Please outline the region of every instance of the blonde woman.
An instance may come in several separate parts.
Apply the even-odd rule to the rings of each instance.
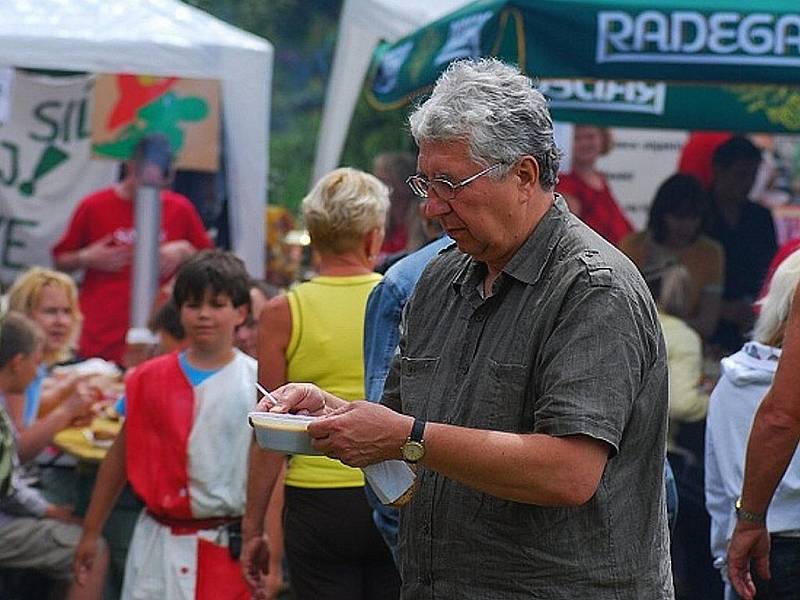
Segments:
[[[27,388],[24,396],[9,394],[7,398],[9,412],[19,433],[18,450],[22,462],[30,460],[52,441],[53,436],[59,431],[90,416],[92,398],[88,390],[79,389],[81,380],[79,376],[48,377],[49,369],[57,364],[74,358],[74,345],[80,332],[82,317],[78,305],[76,285],[69,275],[40,267],[33,267],[17,278],[8,293],[8,308],[29,316],[44,332],[43,360],[32,383]]]
[[[711,395],[707,422],[705,460],[706,469],[705,490],[706,506],[711,517],[711,549],[716,567],[720,569],[726,582],[726,600],[738,598],[728,580],[726,566],[728,545],[736,523],[736,504],[742,490],[746,450],[752,422],[759,405],[772,384],[781,354],[793,297],[800,281],[800,251],[794,251],[776,270],[766,295],[760,302],[760,311],[750,340],[738,352],[721,360],[721,377]],[[771,537],[769,560],[771,579],[767,582],[758,582],[758,598],[795,598],[800,595],[800,581],[797,569],[797,558],[800,554],[800,529],[797,518],[800,493],[800,451],[796,451],[777,488],[766,515],[766,525]]]
[[[302,210],[313,248],[319,255],[319,275],[268,302],[259,322],[259,379],[270,390],[288,382],[309,382],[350,401],[364,398],[363,343],[364,314],[368,295],[381,278],[373,271],[384,237],[384,228],[389,204],[387,187],[372,175],[344,167],[325,176],[303,200]],[[285,478],[285,543],[294,597],[298,600],[352,599],[375,600],[398,598],[399,578],[390,554],[373,522],[365,496],[363,472],[323,456],[293,456],[289,460]],[[246,513],[243,522],[244,551],[241,565],[258,598],[269,597],[258,573],[264,546],[264,514],[267,502],[285,458],[253,447],[251,451]]]

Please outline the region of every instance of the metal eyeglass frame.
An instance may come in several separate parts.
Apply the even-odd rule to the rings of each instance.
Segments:
[[[504,163],[496,163],[465,179],[455,184],[443,177],[436,177],[429,181],[424,177],[418,174],[410,176],[406,179],[406,183],[415,195],[421,198],[429,198],[429,189],[436,183],[443,184],[449,190],[447,194],[441,194],[435,189],[436,194],[443,200],[450,202],[455,198],[457,191],[468,185],[479,178],[489,173]]]

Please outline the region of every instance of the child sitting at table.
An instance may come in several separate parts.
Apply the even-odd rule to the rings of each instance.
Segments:
[[[19,461],[15,447],[11,447],[12,471],[10,495],[0,502],[0,567],[7,569],[21,569],[37,571],[54,580],[56,585],[66,588],[70,584],[73,555],[81,534],[79,519],[73,515],[70,507],[52,505],[35,489],[28,486],[19,476]],[[39,327],[24,315],[12,311],[5,315],[0,326],[0,417],[6,429],[14,431],[5,408],[5,394],[21,394],[34,377],[41,361],[44,337]],[[91,567],[84,575],[83,585],[72,584],[68,594],[60,593],[55,597],[80,598],[100,598],[108,562],[106,545],[98,539],[92,548]]]
[[[187,348],[143,362],[126,381],[127,420],[101,466],[85,520],[84,533],[76,553],[75,568],[78,581],[83,581],[86,571],[92,567],[99,534],[126,480],[146,505],[135,527],[127,559],[122,598],[239,600],[250,597],[238,563],[239,523],[244,509],[247,459],[251,433],[246,417],[255,404],[256,361],[234,347],[234,331],[248,313],[249,279],[242,261],[230,252],[209,249],[194,256],[180,268],[172,293],[188,340]]]

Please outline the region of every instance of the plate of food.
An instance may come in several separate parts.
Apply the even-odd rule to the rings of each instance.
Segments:
[[[308,425],[319,417],[281,413],[261,412],[251,412],[248,416],[248,420],[255,433],[257,443],[262,448],[286,454],[322,455],[322,453],[313,448],[310,437],[307,432]]]
[[[82,429],[82,433],[88,442],[95,447],[107,449],[112,446],[117,433],[111,430],[93,426]]]

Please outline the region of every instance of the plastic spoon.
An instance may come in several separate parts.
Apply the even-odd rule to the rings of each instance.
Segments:
[[[273,407],[282,405],[282,403],[277,400],[271,393],[258,382],[256,380],[255,384],[256,388],[266,397],[273,403]]]

